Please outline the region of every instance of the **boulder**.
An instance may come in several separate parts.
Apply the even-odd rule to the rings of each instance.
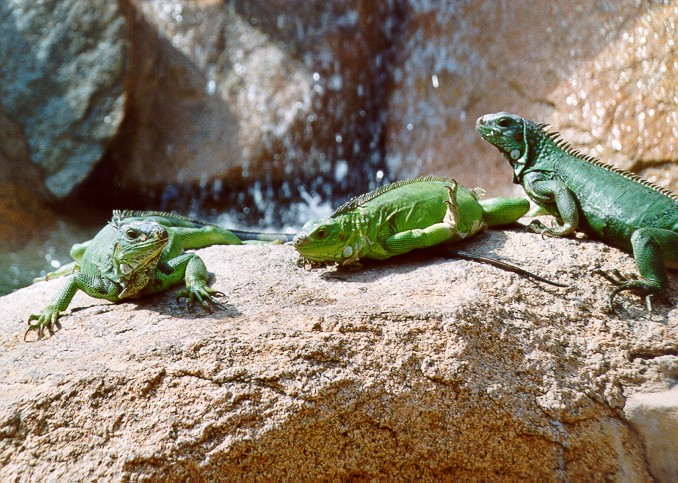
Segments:
[[[103,0],[51,0],[39,1],[16,0],[11,2],[0,2],[0,62],[0,104],[10,120],[20,127],[28,152],[27,160],[39,167],[44,183],[33,187],[34,192],[46,194],[59,199],[65,198],[85,179],[99,160],[122,120],[125,97],[124,82],[126,71],[126,25],[117,3]],[[31,167],[19,165],[11,181],[16,185]],[[0,140],[0,150],[7,150],[7,140]]]
[[[636,295],[620,295],[616,314],[605,310],[610,286],[590,272],[600,267],[634,271],[630,255],[586,239],[546,239],[520,231],[489,231],[463,247],[468,251],[509,261],[542,275],[571,285],[566,289],[547,286],[490,266],[467,261],[412,255],[365,265],[361,271],[303,270],[291,246],[214,246],[198,252],[214,275],[213,287],[225,293],[223,310],[190,312],[175,300],[176,290],[143,300],[113,304],[78,293],[55,335],[37,342],[22,342],[27,315],[41,309],[54,295],[64,280],[40,283],[0,298],[0,480],[129,480],[133,481],[247,479],[282,480],[411,480],[652,481],[667,473],[656,473],[654,446],[645,438],[654,419],[624,412],[629,400],[641,394],[668,391],[678,378],[678,308],[657,302],[651,315]],[[669,295],[676,296],[678,281],[672,273]]]
[[[678,430],[678,386],[674,386],[671,390],[653,393],[638,393],[629,398],[625,406],[625,415],[632,425],[641,435],[645,443],[646,451],[653,456],[649,460],[650,470],[658,481],[667,482],[674,481],[678,475]],[[667,360],[672,366],[674,374],[678,371],[674,355],[672,360]]]
[[[324,191],[370,188],[365,172],[376,172],[383,133],[382,122],[393,51],[389,29],[394,29],[390,3],[378,2],[299,0],[292,1],[212,2],[177,1],[172,4],[131,0],[129,17],[132,47],[128,110],[122,130],[102,170],[115,169],[120,197],[142,192],[169,205],[192,188],[200,187],[199,200],[227,198],[230,190],[245,192],[256,183],[279,186],[287,183],[286,188],[264,198],[290,197],[299,177],[315,178],[314,187]]]
[[[47,196],[42,188],[42,182],[39,169],[28,162],[28,150],[23,136],[20,127],[9,118],[0,106],[0,245],[4,251],[14,251],[25,245],[33,238],[39,235],[45,235],[46,231],[54,228],[56,218],[50,209],[46,207]],[[3,288],[0,280],[0,294]],[[6,265],[2,270],[7,271]]]

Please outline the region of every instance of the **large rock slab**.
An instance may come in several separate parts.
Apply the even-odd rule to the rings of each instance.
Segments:
[[[636,296],[621,296],[617,315],[604,311],[610,286],[590,273],[598,266],[634,270],[629,255],[588,240],[542,240],[535,234],[508,231],[485,233],[465,248],[483,254],[508,259],[540,274],[572,284],[570,289],[547,287],[495,268],[466,261],[404,257],[397,261],[369,264],[362,271],[345,273],[329,268],[309,272],[297,266],[295,250],[288,246],[212,247],[198,251],[215,277],[213,287],[226,293],[226,309],[212,314],[188,312],[174,300],[175,291],[147,299],[115,305],[78,294],[71,306],[73,310],[53,337],[29,344],[22,341],[26,317],[49,301],[64,280],[38,284],[0,298],[0,479],[113,479],[147,481],[162,479],[370,479],[583,481],[596,480],[653,481],[653,455],[636,426],[632,427],[624,412],[626,398],[638,393],[667,391],[678,379],[678,308],[658,303],[649,316]],[[677,295],[678,279],[671,277],[670,296]]]
[[[125,97],[124,82],[126,71],[126,25],[117,3],[103,0],[47,0],[39,2],[16,0],[9,2],[0,2],[0,78],[0,103],[11,120],[20,126],[28,149],[28,160],[40,167],[46,191],[55,198],[64,198],[85,179],[99,160],[122,120]],[[19,180],[26,168],[20,165],[17,169]],[[0,144],[7,142],[0,138]]]

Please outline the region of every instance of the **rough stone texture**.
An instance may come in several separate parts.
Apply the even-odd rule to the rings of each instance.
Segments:
[[[125,95],[123,82],[126,71],[126,26],[117,3],[103,0],[47,0],[39,2],[15,0],[10,2],[0,2],[0,73],[0,103],[11,120],[20,127],[26,142],[30,161],[41,168],[46,190],[56,198],[63,198],[81,183],[100,159],[107,144],[115,134],[122,119]],[[21,167],[17,170],[19,179],[31,167]],[[4,151],[6,139],[0,139]]]
[[[653,475],[660,481],[670,482],[678,480],[678,385],[669,391],[655,393],[637,394],[628,399],[625,408],[625,413],[627,418],[641,435],[644,441],[647,452],[652,455],[650,461],[650,469]]]
[[[225,311],[187,314],[171,292],[141,301],[115,305],[78,294],[57,335],[37,343],[22,343],[26,317],[49,301],[64,280],[40,283],[0,299],[0,480],[85,480],[232,479],[297,480],[301,475],[310,480],[386,479],[476,481],[652,481],[655,455],[639,428],[630,424],[624,412],[626,398],[638,393],[667,391],[678,380],[678,308],[659,304],[649,317],[636,296],[622,296],[618,315],[604,313],[609,286],[590,272],[597,267],[616,267],[623,272],[634,270],[630,256],[589,240],[539,239],[538,235],[520,232],[486,232],[466,249],[510,260],[543,275],[573,284],[568,290],[546,287],[492,267],[459,260],[434,260],[416,257],[366,266],[362,271],[346,273],[329,268],[309,272],[295,266],[296,254],[290,246],[210,247],[199,252],[215,276],[213,286],[227,294]],[[676,298],[678,281],[672,273],[669,295]],[[634,424],[642,426],[643,417],[633,417]]]
[[[592,154],[612,164],[638,172],[678,193],[678,76],[676,71],[678,6],[673,2],[608,1],[583,3],[571,0],[544,2],[425,2],[410,0],[401,64],[394,74],[398,84],[390,100],[387,154],[390,169],[399,177],[420,173],[453,173],[467,186],[481,186],[495,194],[510,192],[510,168],[494,148],[480,140],[473,126],[480,115],[501,111],[515,112],[538,121],[549,122],[583,153]]]

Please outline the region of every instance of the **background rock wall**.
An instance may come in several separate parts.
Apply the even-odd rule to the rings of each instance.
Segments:
[[[674,191],[678,190],[676,173],[678,128],[676,20],[678,8],[674,3],[631,0],[588,3],[564,0],[545,3],[476,1],[432,2],[411,0],[365,1],[242,1],[124,0],[102,4],[72,0],[47,2],[40,7],[14,2],[3,6],[2,76],[0,105],[21,134],[27,150],[11,173],[2,174],[8,187],[0,198],[9,199],[26,176],[32,176],[31,189],[48,199],[69,197],[100,208],[124,207],[247,209],[255,220],[279,221],[287,204],[315,195],[334,202],[389,180],[420,174],[451,174],[469,186],[481,186],[496,194],[515,192],[505,161],[475,134],[474,119],[485,113],[507,110],[550,123],[582,151],[637,172]],[[13,140],[2,138],[0,152],[5,156]]]

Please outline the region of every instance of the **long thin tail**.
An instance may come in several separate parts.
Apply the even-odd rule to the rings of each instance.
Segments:
[[[484,263],[491,265],[506,271],[512,272],[531,279],[554,286],[567,288],[570,285],[555,282],[540,276],[512,264],[495,259],[477,255],[466,252],[442,248],[435,251],[436,255],[451,258],[455,258]]]
[[[260,232],[236,230],[228,229],[241,240],[244,241],[279,242],[283,243],[291,241],[294,237],[295,233],[290,234],[286,233],[274,233]]]

